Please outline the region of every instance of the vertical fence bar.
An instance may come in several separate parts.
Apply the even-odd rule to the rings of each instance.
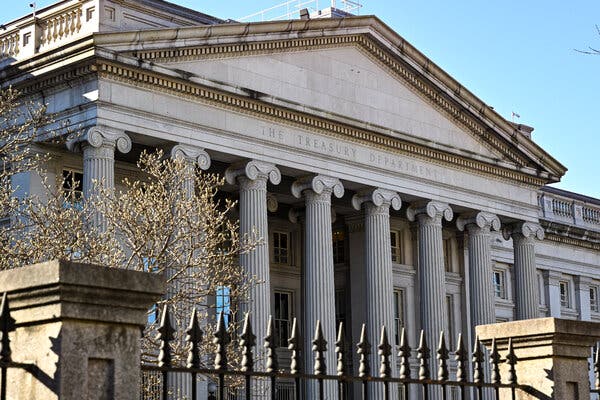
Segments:
[[[407,380],[411,378],[410,363],[411,349],[408,343],[408,339],[405,328],[403,326],[402,330],[399,350],[398,354],[400,361],[400,373],[399,375],[400,379],[407,379]],[[409,399],[409,387],[408,383],[404,383],[402,388],[403,390],[404,399],[407,400]]]
[[[292,327],[291,335],[288,341],[288,348],[291,352],[290,373],[297,376],[294,378],[295,392],[295,400],[301,400],[301,383],[299,375],[301,374],[302,368],[300,350],[300,337],[299,330],[296,318],[294,316]]]
[[[158,334],[157,338],[160,344],[160,349],[158,357],[158,367],[168,368],[171,367],[172,359],[170,345],[170,341],[173,340],[175,331],[171,324],[169,309],[166,304],[163,308],[160,325],[158,329]],[[162,371],[162,400],[167,400],[168,396],[169,380],[169,375],[166,369]]]
[[[253,333],[249,313],[246,313],[242,334],[240,336],[240,345],[242,348],[242,355],[241,370],[244,372],[253,372],[254,363],[252,349],[256,344],[256,337]],[[245,396],[246,400],[251,400],[251,375],[245,375]]]
[[[271,400],[276,400],[276,378],[275,374],[277,373],[279,367],[278,362],[276,351],[277,343],[276,345],[274,323],[271,315],[269,318],[266,337],[265,336],[264,346],[267,350],[266,372],[274,374],[271,377],[271,389],[270,387],[271,395]]]
[[[455,359],[457,363],[456,381],[460,383],[466,383],[468,375],[467,372],[467,362],[468,354],[463,341],[462,334],[459,334],[457,343],[457,347],[455,353]],[[461,400],[466,400],[466,387],[460,384]]]
[[[361,331],[360,340],[357,346],[357,353],[360,356],[359,361],[359,377],[363,379],[362,382],[363,400],[369,400],[368,385],[368,378],[370,375],[370,371],[369,356],[371,352],[371,346],[368,340],[366,328],[366,324],[363,323]]]
[[[327,371],[325,360],[325,353],[327,350],[327,342],[324,337],[320,320],[317,320],[314,339],[312,343],[313,344],[312,349],[315,354],[314,363],[314,374],[318,376],[326,375]],[[322,378],[318,378],[319,400],[324,400],[324,383]]]
[[[200,328],[197,316],[197,310],[194,308],[191,316],[189,325],[186,331],[185,342],[189,349],[188,354],[186,367],[190,369],[195,369],[200,368],[200,347],[203,337],[203,332]],[[192,386],[191,388],[192,400],[198,400],[197,385],[197,373],[193,372],[191,373],[192,379]]]
[[[216,351],[214,364],[214,368],[219,371],[218,376],[219,385],[218,390],[219,396],[219,400],[224,400],[224,387],[225,375],[223,371],[226,371],[228,367],[227,354],[227,346],[231,340],[230,336],[225,326],[223,312],[220,312],[218,318],[217,325],[217,329],[214,334],[213,342],[216,346]]]
[[[438,380],[444,382],[441,384],[442,392],[442,399],[445,400],[447,399],[447,386],[445,382],[449,379],[449,373],[447,363],[448,358],[449,360],[449,351],[447,348],[443,330],[440,335],[439,345],[437,350],[438,368]]]
[[[491,375],[491,383],[495,385],[494,387],[495,399],[499,400],[499,388],[498,386],[501,382],[501,378],[499,365],[501,357],[500,358],[495,338],[492,341],[492,348],[490,353]]]
[[[421,331],[419,346],[417,350],[417,356],[420,361],[419,370],[419,378],[423,383],[423,399],[428,400],[429,398],[429,390],[428,385],[426,381],[430,379],[429,363],[430,351],[427,345],[425,334],[423,330]]]
[[[4,293],[0,305],[0,363],[7,363],[11,361],[11,354],[9,332],[15,331],[15,320],[10,315],[10,308],[7,293]],[[6,365],[2,365],[0,373],[0,400],[6,400],[7,382],[7,371],[8,367]]]
[[[382,326],[380,340],[378,347],[378,354],[380,357],[380,377],[385,379],[383,385],[384,383],[384,400],[388,400],[390,398],[389,387],[389,382],[387,379],[391,378],[391,362],[390,358],[391,354],[391,346],[389,342],[387,332],[385,326]]]
[[[343,322],[339,323],[337,339],[335,343],[335,350],[337,357],[337,366],[336,371],[339,378],[338,383],[338,400],[343,400],[345,397],[345,381],[342,379],[345,374],[346,364],[345,350],[344,329]]]
[[[511,390],[511,396],[512,400],[516,400],[516,390],[515,385],[517,385],[517,376],[515,367],[517,362],[517,358],[514,352],[513,344],[512,342],[512,338],[509,338],[508,347],[508,353],[505,361],[509,364],[508,375],[508,383],[512,385]]]
[[[595,346],[594,361],[594,373],[595,381],[594,386],[596,390],[600,390],[600,343],[596,343],[598,344]]]
[[[478,337],[476,337],[472,356],[473,366],[473,380],[477,385],[478,400],[483,400],[483,389],[481,385],[484,381],[484,369],[483,365],[484,359],[484,354],[481,349],[481,343]]]

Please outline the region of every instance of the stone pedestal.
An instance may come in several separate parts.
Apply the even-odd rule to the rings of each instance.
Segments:
[[[52,261],[16,269],[0,272],[0,293],[7,292],[12,316],[16,321],[16,330],[10,334],[13,361],[36,365],[33,374],[19,369],[9,369],[7,390],[8,400],[37,399],[52,400],[109,399],[126,400],[140,398],[140,343],[141,329],[146,325],[148,308],[164,294],[165,286],[163,276],[140,272],[112,269],[81,264]]]
[[[549,399],[572,400],[590,398],[589,367],[588,362],[591,352],[591,348],[600,338],[600,323],[568,320],[553,318],[542,318],[479,326],[475,330],[489,351],[492,339],[496,340],[502,359],[506,358],[509,337],[511,338],[517,359],[516,370],[518,384],[531,386],[532,390],[526,391],[518,389],[516,399],[520,400],[531,399]],[[507,364],[503,362],[501,369],[502,382],[505,383],[508,376]],[[511,399],[510,389],[500,389],[500,399]]]

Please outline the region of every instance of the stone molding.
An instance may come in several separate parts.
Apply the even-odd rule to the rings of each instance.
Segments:
[[[302,193],[306,190],[311,190],[318,195],[329,192],[336,196],[337,198],[341,198],[344,194],[344,189],[340,180],[331,176],[323,175],[317,175],[315,176],[308,176],[300,178],[293,183],[291,189],[293,195],[297,198],[302,198]]]
[[[177,144],[171,148],[170,153],[172,159],[182,158],[186,160],[191,162],[195,162],[198,167],[203,170],[208,170],[211,164],[211,159],[209,154],[202,148],[190,145],[184,144]]]
[[[412,204],[407,210],[407,217],[409,221],[413,222],[417,220],[417,215],[421,214],[425,214],[431,219],[435,221],[439,221],[441,223],[442,219],[445,219],[450,222],[453,218],[453,212],[449,204],[433,200],[426,203],[420,203]]]
[[[366,145],[421,159],[441,165],[477,173],[483,176],[492,176],[497,179],[540,187],[549,180],[519,171],[506,162],[495,165],[404,140],[384,134],[323,118],[285,108],[235,94],[231,94],[188,82],[183,83],[175,78],[148,71],[142,71],[123,65],[115,65],[103,60],[97,65],[101,78],[109,79],[149,90],[175,94],[180,97],[255,116],[272,118],[288,125],[310,130],[328,136],[356,141]]]
[[[132,147],[132,142],[129,136],[122,131],[105,126],[93,126],[88,129],[85,134],[79,137],[76,137],[67,141],[67,148],[71,151],[77,152],[82,150],[86,146],[90,146],[98,149],[102,147],[115,148],[122,153],[128,153]]]
[[[400,210],[402,203],[401,198],[397,192],[385,189],[377,188],[355,194],[352,198],[352,204],[355,210],[360,211],[362,206],[362,203],[369,202],[378,207],[386,206],[391,207],[395,210]]]
[[[234,185],[237,183],[237,178],[242,176],[252,181],[261,180],[265,181],[269,180],[272,184],[276,185],[281,182],[281,174],[278,168],[274,164],[256,160],[251,160],[251,161],[233,164],[225,172],[225,176],[227,183]]]
[[[501,227],[501,222],[497,215],[487,212],[482,211],[475,214],[460,215],[457,219],[457,227],[460,231],[464,231],[466,227],[469,230],[469,225],[473,225],[480,229],[484,229],[488,231],[499,231]]]
[[[540,224],[532,222],[521,222],[511,226],[505,227],[503,231],[503,235],[506,240],[510,239],[513,235],[517,234],[521,235],[526,239],[534,239],[543,240],[545,236],[544,230]]]
[[[279,206],[278,200],[276,196],[275,195],[271,193],[267,193],[267,208],[268,212],[274,213],[278,210]]]

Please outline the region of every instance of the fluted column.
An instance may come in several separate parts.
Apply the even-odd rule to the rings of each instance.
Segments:
[[[544,230],[539,224],[530,222],[523,222],[506,229],[504,235],[506,239],[512,237],[513,241],[514,259],[514,271],[516,310],[516,319],[530,319],[539,317],[539,298],[538,285],[536,271],[535,246],[536,240],[543,240],[544,236]]]
[[[270,283],[267,196],[267,180],[274,184],[279,184],[281,180],[281,173],[274,164],[253,160],[245,163],[234,165],[226,170],[225,175],[227,182],[231,184],[239,183],[239,206],[240,236],[256,234],[263,239],[263,243],[250,252],[240,255],[240,264],[246,273],[259,283],[251,285],[249,295],[249,303],[240,305],[241,317],[246,311],[250,312],[251,323],[258,338],[262,338],[266,335],[268,321],[270,314]],[[256,368],[260,371],[264,371],[264,350],[263,346],[257,346]]]
[[[472,332],[474,332],[474,327],[478,325],[490,324],[495,322],[495,301],[493,283],[492,279],[493,273],[491,254],[491,230],[499,231],[500,227],[500,220],[496,215],[486,212],[479,212],[473,215],[462,215],[457,220],[457,226],[460,231],[467,230],[468,234],[469,288],[469,294],[471,305],[470,309]]]
[[[343,196],[344,190],[339,179],[322,175],[311,177],[306,177],[293,183],[292,188],[293,195],[298,198],[304,196],[306,205],[305,216],[305,234],[303,284],[304,319],[303,328],[305,363],[306,372],[311,373],[313,364],[312,342],[317,320],[321,321],[324,335],[327,342],[326,365],[328,374],[334,374],[336,362],[334,350],[335,336],[335,302],[334,269],[332,239],[331,210],[331,198],[332,194],[339,198]],[[312,400],[318,398],[316,382],[308,382],[305,399]],[[336,396],[335,386],[332,382],[326,382],[325,398],[332,399]]]
[[[418,269],[420,316],[422,328],[425,332],[428,345],[435,348],[439,340],[440,332],[446,329],[447,323],[445,276],[442,229],[442,219],[444,218],[449,221],[453,218],[453,212],[448,204],[436,201],[430,201],[426,203],[411,205],[407,211],[409,221],[418,221]],[[431,361],[431,371],[436,371],[434,356]]]
[[[367,327],[373,343],[377,346],[382,325],[386,327],[388,334],[392,338],[394,333],[393,286],[393,278],[390,233],[390,206],[397,210],[401,208],[401,200],[399,195],[395,192],[383,189],[376,189],[368,192],[355,195],[352,200],[353,207],[359,211],[363,203],[365,207],[365,242],[364,246],[366,279],[366,287]],[[384,395],[382,385],[370,385],[369,399],[383,399]],[[371,363],[374,374],[378,369],[380,358],[375,350],[371,354]],[[392,351],[392,376],[396,376],[396,352]],[[392,390],[390,399],[396,399],[396,390]]]
[[[94,126],[87,130],[86,134],[66,144],[72,150],[83,149],[83,182],[82,182],[84,198],[88,199],[94,195],[94,189],[96,184],[102,184],[104,188],[110,190],[114,189],[114,159],[115,149],[117,149],[122,153],[128,153],[132,147],[131,139],[124,132],[101,126]],[[105,223],[99,214],[94,217],[94,223],[100,230],[105,229]]]

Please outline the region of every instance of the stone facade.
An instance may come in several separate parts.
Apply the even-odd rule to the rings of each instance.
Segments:
[[[344,321],[349,342],[358,342],[361,323],[366,320],[373,344],[378,334],[374,327],[385,323],[396,341],[398,326],[406,326],[412,347],[422,326],[432,333],[444,329],[452,342],[460,330],[472,341],[474,324],[543,316],[600,321],[600,201],[545,186],[559,180],[567,169],[532,141],[529,128],[509,123],[374,16],[236,25],[157,0],[131,1],[96,0],[63,2],[38,11],[36,25],[29,16],[8,23],[0,38],[0,66],[5,85],[12,84],[37,100],[42,92],[51,112],[59,112],[59,122],[88,133],[68,149],[53,151],[55,156],[48,166],[50,176],[68,170],[83,172],[84,182],[107,178],[118,187],[123,177],[136,177],[132,148],[184,146],[201,168],[228,176],[227,194],[240,200],[241,229],[259,228],[268,245],[241,260],[242,265],[266,281],[255,290],[251,311],[261,315],[253,323],[258,330],[264,329],[264,315],[277,313],[278,330],[291,329],[292,316],[303,322],[304,333],[312,335],[314,320],[320,317],[330,349],[335,341],[335,321]],[[24,174],[15,183],[28,194],[40,190],[38,178]],[[290,354],[282,346],[279,353],[284,360]],[[326,360],[333,373],[334,360]]]

